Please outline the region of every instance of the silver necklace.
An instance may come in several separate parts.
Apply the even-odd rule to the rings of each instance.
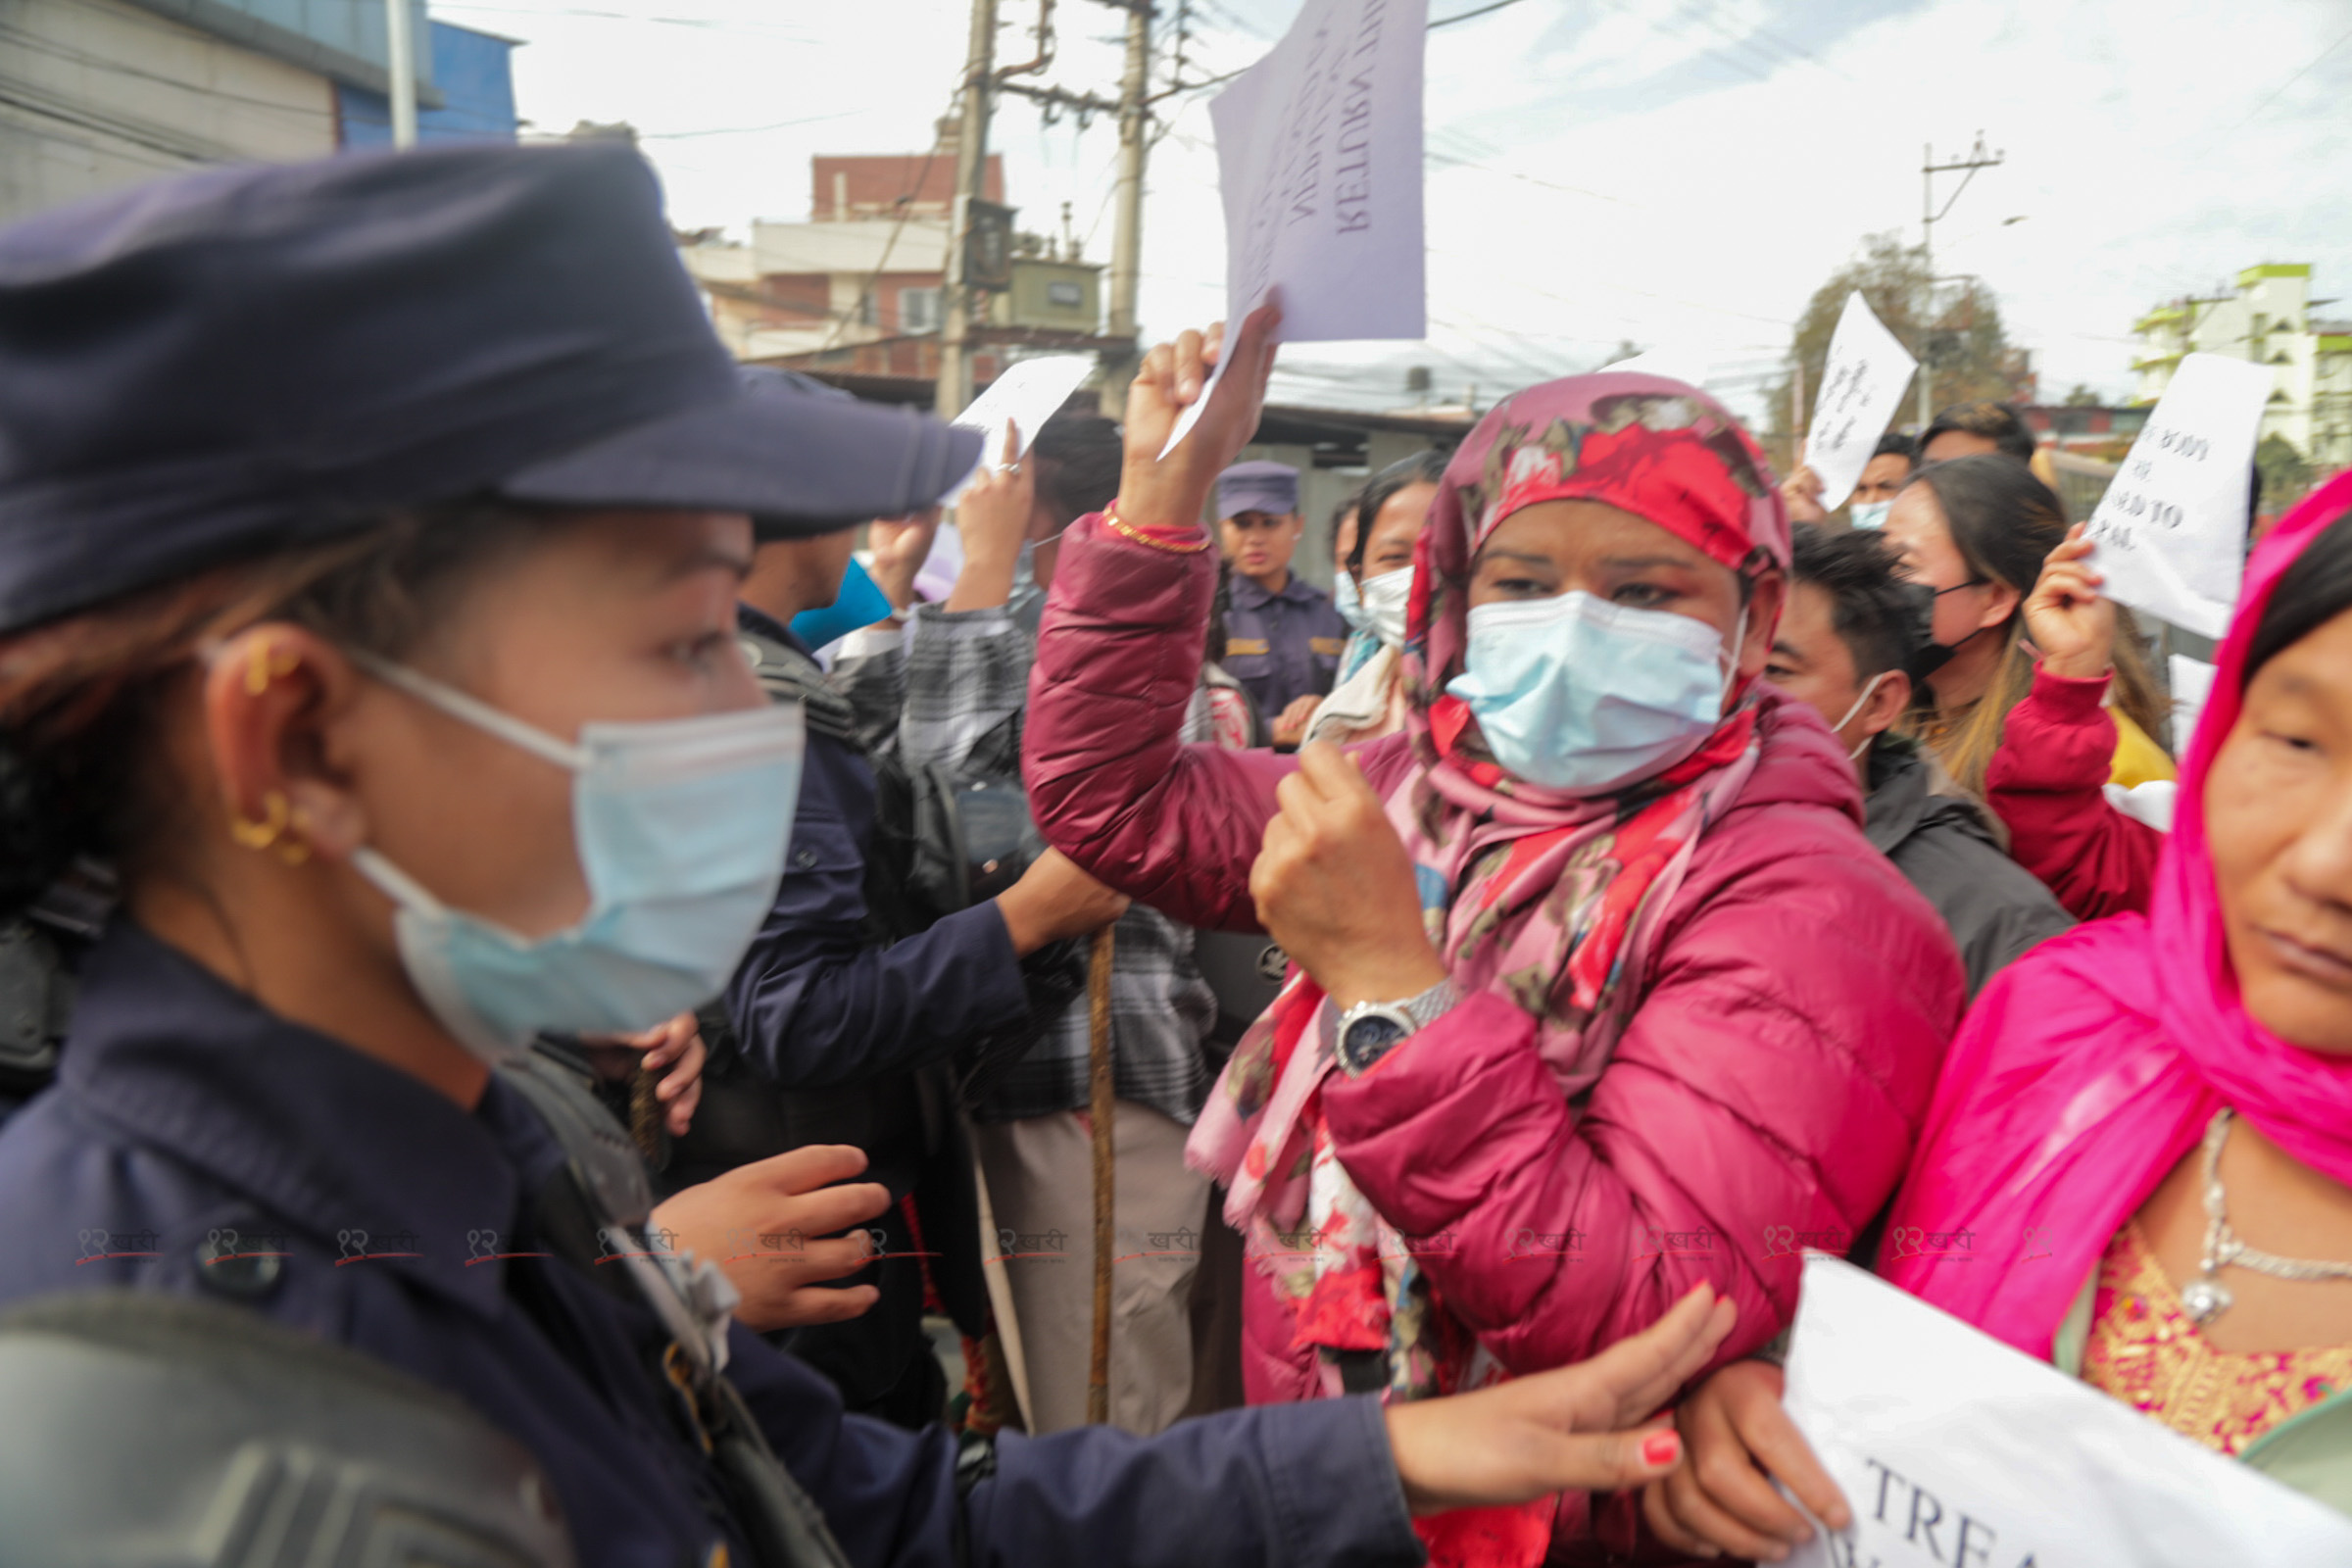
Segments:
[[[2215,1113],[2204,1139],[2202,1156],[2203,1201],[2208,1220],[2200,1262],[2200,1276],[2180,1291],[2180,1299],[2189,1319],[2202,1330],[2232,1306],[2235,1298],[2216,1277],[2221,1266],[2235,1266],[2286,1280],[2302,1282],[2352,1279],[2352,1262],[2288,1258],[2251,1248],[2230,1227],[2226,1215],[2226,1193],[2218,1172],[2219,1157],[2233,1114],[2227,1106]]]

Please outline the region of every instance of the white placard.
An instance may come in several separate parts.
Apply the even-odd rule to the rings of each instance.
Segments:
[[[2219,670],[2215,664],[2180,654],[2172,654],[2168,662],[2169,683],[2172,697],[2174,753],[2184,759]]]
[[[1787,1370],[1785,1406],[1848,1500],[1856,1523],[1840,1537],[1819,1532],[1788,1560],[1821,1568],[2213,1568],[2220,1564],[2352,1564],[2352,1520],[2236,1460],[2228,1459],[2129,1407],[1838,1259],[1808,1254]]]
[[[1804,461],[1821,482],[1820,507],[1833,512],[1845,503],[1898,409],[1915,372],[1917,363],[1876,317],[1859,291],[1850,292],[1830,345],[1806,441]]]
[[[2120,602],[2209,637],[2223,636],[2240,588],[2250,502],[2251,466],[2264,406],[2277,381],[2271,367],[2201,352],[2186,356],[2091,516],[2088,534],[2099,545],[2091,560],[2106,579],[2105,592]]]
[[[1306,0],[1284,38],[1210,103],[1227,234],[1226,321],[1230,332],[1277,287],[1283,299],[1282,341],[1295,342],[1422,338],[1426,333],[1423,222],[1422,71],[1427,0]],[[1179,418],[1163,452],[1182,439],[1209,400],[1207,389]]]
[[[1025,455],[1042,425],[1058,411],[1094,368],[1093,358],[1081,355],[1063,355],[1022,360],[1006,368],[996,380],[951,422],[985,432],[979,466],[943,498],[942,505],[953,506],[981,469],[1002,467],[1007,419],[1017,427],[1018,455]]]

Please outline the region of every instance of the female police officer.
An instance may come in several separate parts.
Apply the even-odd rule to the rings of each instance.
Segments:
[[[654,1565],[827,1558],[834,1551],[790,1474],[854,1562],[1416,1561],[1407,1514],[1645,1480],[1673,1466],[1672,1435],[1626,1433],[1713,1350],[1729,1309],[1696,1297],[1644,1339],[1584,1367],[1390,1412],[1362,1399],[1227,1414],[1145,1442],[1101,1429],[1001,1446],[991,1476],[957,1475],[951,1439],[848,1419],[819,1379],[724,1320],[724,1290],[648,1253],[610,1139],[513,1063],[534,1030],[640,1030],[716,992],[764,911],[783,858],[799,765],[798,710],[765,705],[733,639],[734,597],[760,517],[804,534],[925,506],[971,466],[975,439],[915,416],[829,400],[745,399],[675,258],[646,168],[622,148],[457,150],[204,174],[39,218],[0,236],[0,860],[20,895],[78,853],[113,863],[122,908],[87,959],[60,1082],[0,1133],[0,1301],[92,1284],[221,1298],[346,1345],[456,1393],[537,1455],[585,1561]]]

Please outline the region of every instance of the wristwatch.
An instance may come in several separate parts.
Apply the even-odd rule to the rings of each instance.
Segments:
[[[1460,994],[1450,977],[1404,1001],[1384,1003],[1362,1003],[1347,1009],[1339,1021],[1336,1054],[1340,1066],[1351,1078],[1358,1077],[1406,1038],[1432,1023],[1460,1000]]]

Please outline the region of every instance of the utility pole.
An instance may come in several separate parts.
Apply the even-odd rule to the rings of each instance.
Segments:
[[[392,144],[399,149],[413,148],[416,141],[416,120],[415,45],[408,0],[385,0],[387,42],[387,93],[390,109]]]
[[[1999,166],[2006,156],[2003,152],[1987,152],[1981,129],[1971,152],[1943,165],[1936,164],[1932,143],[1925,147],[1923,157],[1923,261],[1928,276],[1928,308],[1932,310],[1936,278],[1932,246],[1933,226],[1947,215],[1978,170]],[[1918,414],[1920,430],[1924,434],[1933,417],[1932,395],[1932,367],[1928,351],[1931,340],[1931,324],[1923,321],[1918,385]],[[1945,172],[1963,172],[1963,179],[1939,212],[1933,203],[1934,175]]]
[[[956,191],[953,201],[946,262],[944,315],[935,404],[939,416],[952,418],[969,404],[972,394],[973,291],[967,280],[971,203],[984,200],[997,16],[997,0],[972,0],[971,27],[961,98]]]
[[[1116,117],[1122,143],[1115,192],[1118,208],[1108,286],[1109,334],[1132,340],[1136,334],[1145,167],[1150,143],[1150,60],[1152,0],[1098,0],[1102,4],[1127,13],[1125,61],[1119,99],[1015,79],[1042,73],[1054,62],[1053,0],[1040,0],[1035,58],[1000,69],[995,66],[996,0],[973,0],[972,30],[964,81],[955,215],[952,226],[936,406],[944,416],[958,414],[970,399],[975,289],[969,270],[973,204],[983,201],[987,130],[994,95],[1002,91],[1037,102],[1049,125],[1064,113],[1073,114],[1082,132],[1095,116]],[[1102,407],[1112,417],[1122,414],[1125,386],[1135,360],[1132,343],[1116,365],[1106,360]],[[1191,90],[1198,83],[1177,83],[1168,92]]]
[[[1150,0],[1129,0],[1125,55],[1118,109],[1120,143],[1114,234],[1108,283],[1108,335],[1129,340],[1130,347],[1103,358],[1100,405],[1110,417],[1123,417],[1125,393],[1139,359],[1137,351],[1140,254],[1149,124],[1147,97],[1152,9]]]

